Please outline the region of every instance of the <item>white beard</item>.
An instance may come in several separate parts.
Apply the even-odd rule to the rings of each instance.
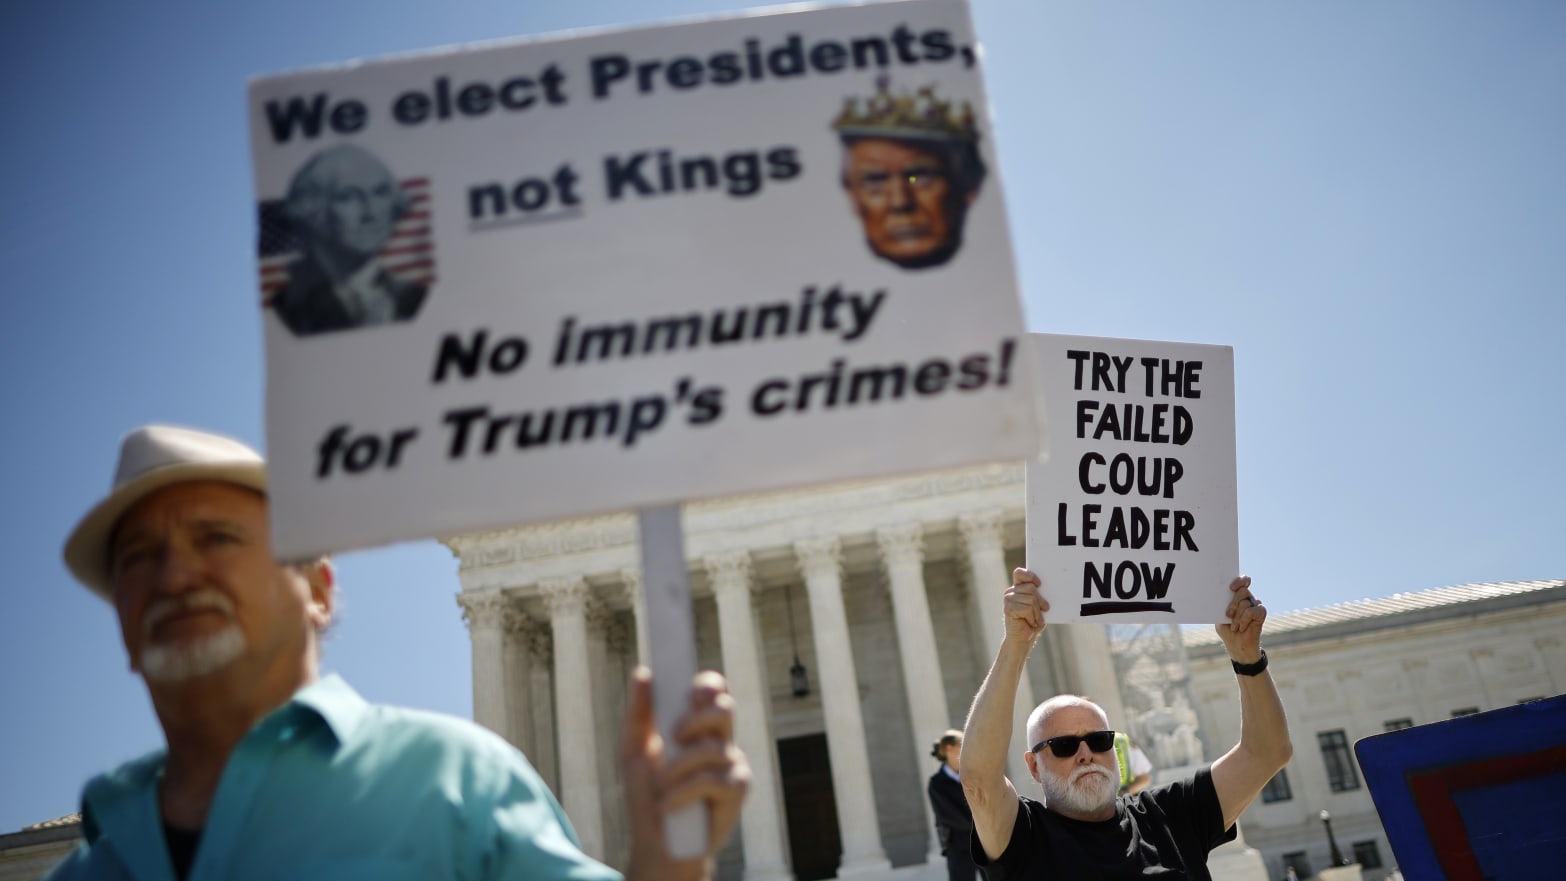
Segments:
[[[180,682],[214,673],[233,663],[243,655],[246,647],[244,636],[233,619],[233,604],[220,593],[204,590],[156,602],[147,612],[143,620],[143,639],[147,640],[138,659],[138,668],[148,680],[163,683]],[[159,623],[176,613],[193,608],[207,608],[217,610],[229,618],[227,624],[217,632],[190,639],[161,643],[151,641],[151,633]]]
[[[143,649],[139,665],[142,673],[149,680],[161,683],[176,683],[215,673],[239,659],[245,650],[244,636],[236,625],[230,624],[217,632],[175,644],[154,644]]]
[[[1061,776],[1040,768],[1040,782],[1044,789],[1046,806],[1054,809],[1076,814],[1097,814],[1114,802],[1118,789],[1117,782],[1108,770],[1096,764],[1077,767],[1069,777]]]

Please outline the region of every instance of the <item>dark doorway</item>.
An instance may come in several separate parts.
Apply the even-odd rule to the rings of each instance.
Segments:
[[[842,856],[842,850],[826,736],[822,733],[778,740],[779,773],[782,784],[792,868],[796,881],[815,881],[834,877]]]

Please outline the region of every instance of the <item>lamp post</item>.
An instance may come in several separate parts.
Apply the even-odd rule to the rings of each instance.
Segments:
[[[1341,866],[1346,864],[1334,836],[1330,820],[1330,812],[1324,808],[1319,815],[1325,827],[1331,853],[1331,862],[1333,866]]]
[[[789,669],[793,696],[798,698],[807,696],[810,692],[810,687],[806,669],[799,659],[791,601],[791,586],[785,585],[785,595],[791,643],[793,650],[793,663]]]

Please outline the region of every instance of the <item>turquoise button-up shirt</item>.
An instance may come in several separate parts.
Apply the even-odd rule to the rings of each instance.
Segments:
[[[222,772],[188,881],[267,879],[460,879],[525,878],[534,881],[619,881],[619,874],[584,855],[562,809],[520,752],[492,733],[472,723],[447,716],[369,704],[339,677],[330,675],[301,690],[289,703],[267,716],[239,743]],[[161,822],[157,791],[166,753],[161,750],[91,780],[82,798],[84,841],[48,878],[53,879],[133,879],[137,881],[173,881],[174,875]]]

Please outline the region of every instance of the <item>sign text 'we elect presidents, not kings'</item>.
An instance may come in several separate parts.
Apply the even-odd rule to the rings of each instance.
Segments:
[[[483,45],[268,77],[252,82],[250,108],[257,194],[259,283],[267,347],[267,418],[276,551],[284,557],[804,484],[1030,457],[1038,448],[1032,378],[968,8],[947,0],[903,0]]]

